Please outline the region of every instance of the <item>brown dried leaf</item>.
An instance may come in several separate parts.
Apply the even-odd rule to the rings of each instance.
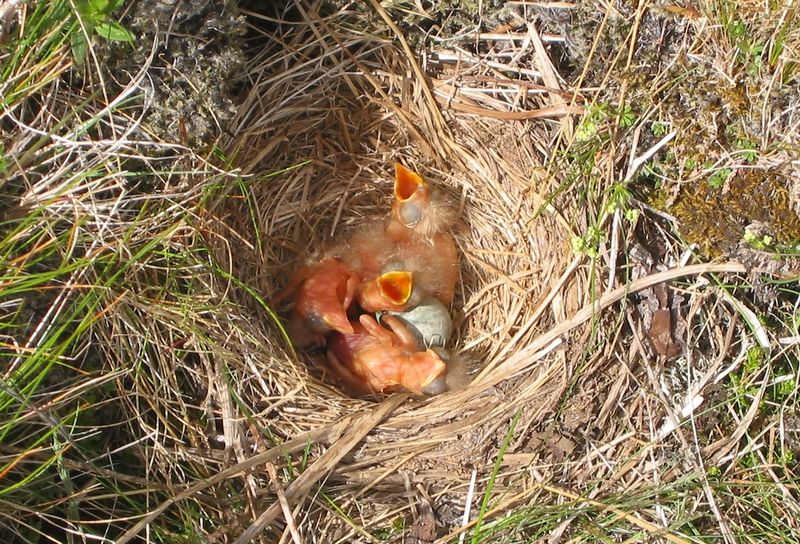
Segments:
[[[673,340],[672,331],[672,317],[669,308],[661,308],[654,313],[651,325],[647,333],[654,348],[657,353],[668,358],[672,357],[680,353],[680,346]]]
[[[687,3],[687,7],[676,6],[674,5],[664,6],[663,9],[668,12],[681,16],[692,19],[698,19],[702,17],[702,14],[692,5]]]

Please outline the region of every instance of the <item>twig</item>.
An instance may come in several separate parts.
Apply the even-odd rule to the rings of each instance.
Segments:
[[[623,181],[626,182],[630,181],[641,166],[645,163],[664,146],[676,136],[677,132],[678,131],[674,130],[665,136],[645,153],[631,161],[628,171]]]
[[[562,335],[587,321],[604,309],[618,302],[630,294],[660,283],[687,276],[708,273],[741,273],[746,272],[745,266],[737,262],[728,262],[716,264],[700,264],[672,269],[640,278],[611,292],[604,295],[583,308],[575,314],[571,320],[561,323],[500,363],[488,364],[477,377],[474,383],[485,387],[489,387],[501,381],[505,373],[516,373],[521,371],[530,364],[530,357],[543,347]]]
[[[571,2],[557,1],[543,1],[541,2],[535,1],[512,0],[507,2],[508,5],[517,6],[544,8],[550,8],[571,9],[577,6],[576,4]]]
[[[465,500],[464,514],[462,520],[462,527],[466,527],[469,521],[471,510],[472,499],[473,497],[476,484],[477,470],[473,469],[469,486]],[[463,544],[467,532],[462,532],[459,536],[459,544]]]
[[[521,41],[527,38],[527,34],[521,33],[511,33],[507,34],[499,33],[481,33],[477,36],[479,40],[494,40]],[[552,34],[542,34],[541,37],[542,41],[548,43],[562,43],[566,41],[564,37]]]
[[[541,79],[542,75],[539,71],[523,68],[513,66],[494,61],[490,61],[479,58],[464,51],[438,50],[435,58],[430,59],[430,62],[453,63],[453,62],[462,64],[467,63],[471,64],[484,65],[501,71],[512,72],[535,78]]]
[[[365,437],[380,422],[408,398],[408,394],[397,394],[387,399],[372,413],[364,417],[352,426],[350,432],[335,443],[303,473],[287,487],[285,496],[289,499],[296,500],[306,494],[313,485],[329,473],[343,457]],[[233,544],[245,544],[250,542],[277,517],[280,507],[279,503],[274,503],[258,517],[256,521],[249,527],[235,540]]]

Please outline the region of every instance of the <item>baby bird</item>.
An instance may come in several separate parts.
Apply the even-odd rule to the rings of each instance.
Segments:
[[[381,232],[377,232],[374,224],[367,224],[355,230],[341,242],[328,249],[326,254],[339,260],[353,270],[357,272],[367,281],[375,278],[381,274],[385,265],[396,252],[396,248],[383,236]]]
[[[356,299],[365,311],[403,311],[419,304],[424,296],[431,294],[447,306],[451,304],[458,277],[458,255],[452,235],[447,231],[454,222],[452,211],[437,193],[433,192],[419,175],[398,163],[395,167],[394,202],[389,223],[382,232],[376,232],[375,225],[366,225],[327,253],[339,259],[362,277],[362,282],[356,293]]]
[[[452,225],[454,217],[451,210],[438,194],[433,191],[420,175],[406,168],[401,163],[395,163],[394,203],[392,209],[392,217],[387,232],[391,239],[403,240],[410,236],[417,236],[423,238],[430,237],[444,231]]]
[[[359,229],[343,242],[331,249],[328,253],[341,261],[361,276],[362,280],[356,291],[355,298],[361,308],[367,312],[386,311],[402,311],[420,302],[424,294],[415,284],[413,271],[405,269],[399,258],[397,246],[381,232],[375,233],[373,226]]]
[[[394,203],[391,218],[383,236],[396,248],[396,258],[404,269],[412,272],[415,283],[423,291],[434,296],[446,306],[451,304],[458,277],[458,255],[453,237],[447,230],[452,226],[454,219],[452,211],[440,197],[430,189],[421,176],[398,163],[395,167]]]
[[[446,390],[446,364],[437,352],[431,349],[417,352],[417,340],[399,319],[393,316],[385,316],[384,320],[391,330],[383,329],[371,315],[363,314],[353,326],[355,332],[351,334],[334,333],[329,336],[327,357],[331,367],[349,388],[360,394],[373,394],[387,392],[402,388],[418,395],[436,395]]]
[[[287,297],[294,295],[294,304],[292,316],[287,326],[290,337],[297,347],[302,349],[314,345],[322,346],[325,342],[325,334],[334,331],[353,335],[354,329],[348,318],[347,312],[354,298],[357,289],[361,282],[361,277],[338,259],[327,257],[316,263],[300,269],[295,273],[286,289],[273,301],[274,305]]]

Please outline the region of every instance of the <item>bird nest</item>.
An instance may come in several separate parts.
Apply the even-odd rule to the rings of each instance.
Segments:
[[[400,35],[377,33],[385,24],[353,30],[353,20],[344,13],[326,18],[307,16],[304,21],[280,25],[269,33],[268,43],[248,67],[252,85],[236,119],[230,146],[242,167],[241,191],[219,202],[226,242],[219,253],[233,275],[253,287],[245,301],[259,319],[260,351],[236,378],[238,393],[263,409],[254,419],[279,443],[289,441],[296,452],[311,444],[325,446],[325,454],[316,461],[325,469],[286,493],[304,492],[318,477],[336,481],[336,501],[368,495],[370,500],[358,502],[363,515],[376,519],[406,504],[408,485],[435,481],[437,488],[464,487],[472,470],[490,471],[490,459],[515,413],[521,413],[516,440],[525,445],[530,433],[553,409],[568,384],[568,353],[555,334],[542,334],[560,323],[562,333],[583,322],[569,320],[586,302],[582,275],[574,273],[570,226],[545,198],[553,188],[542,166],[543,153],[565,122],[563,100],[553,109],[546,93],[531,101],[530,117],[551,116],[552,120],[526,121],[503,119],[509,104],[496,100],[487,106],[454,92],[459,67],[447,67],[431,78],[424,74]],[[453,232],[460,255],[460,276],[452,309],[454,332],[450,346],[456,354],[448,375],[448,392],[425,400],[399,393],[382,400],[354,398],[338,387],[323,364],[293,349],[268,301],[279,294],[302,261],[368,224],[382,230],[391,208],[394,166],[397,161],[414,169],[447,198],[459,217]],[[479,113],[455,113],[453,103]],[[326,523],[342,524],[335,515]]]
[[[784,144],[796,140],[796,79],[781,80],[795,68],[788,39],[789,7],[766,18],[756,9],[745,27],[769,36],[762,63],[742,64],[742,47],[709,6],[681,14],[642,3],[611,2],[603,16],[593,3],[554,3],[573,12],[570,40],[551,34],[568,21],[543,4],[508,2],[496,31],[484,33],[489,2],[477,2],[478,25],[469,40],[418,37],[435,19],[406,11],[430,2],[342,2],[289,2],[281,21],[219,2],[134,2],[119,21],[142,43],[108,41],[127,35],[106,16],[59,2],[20,15],[20,39],[7,47],[11,100],[3,125],[11,130],[0,165],[10,192],[0,203],[6,227],[5,374],[4,505],[0,541],[97,535],[122,544],[134,541],[266,542],[416,540],[450,542],[467,532],[474,543],[507,533],[506,540],[694,540],[699,535],[773,534],[788,542],[796,528],[783,523],[800,507],[785,481],[800,454],[800,411],[797,392],[797,246],[781,260],[771,235],[794,236],[798,165]],[[460,257],[447,392],[426,399],[399,392],[371,399],[350,396],[318,357],[292,348],[275,301],[299,265],[357,232],[383,229],[392,203],[393,172],[398,162],[420,173],[446,198],[458,219],[452,230]],[[721,248],[750,256],[750,266],[735,262],[701,263],[677,236],[719,229],[737,227]],[[722,141],[702,143],[710,119],[721,136],[725,125],[764,129],[762,150],[719,151]],[[782,114],[756,94],[724,91],[740,77],[762,76]],[[748,209],[735,197],[749,192],[780,205],[780,214]],[[681,217],[707,211],[713,224],[689,224],[658,206],[672,198]],[[68,49],[77,30],[88,41],[86,63],[75,63]],[[567,94],[550,56],[566,61]],[[247,16],[250,57],[245,66],[241,44]],[[435,3],[442,18],[457,11],[449,0]],[[592,101],[577,128],[571,117]],[[749,108],[725,105],[756,97]]]

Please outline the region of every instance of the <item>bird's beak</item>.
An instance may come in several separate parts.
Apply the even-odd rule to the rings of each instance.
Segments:
[[[354,334],[354,330],[353,326],[349,321],[344,313],[328,313],[322,316],[323,321],[333,330],[346,334]]]
[[[427,189],[427,186],[422,177],[418,174],[404,167],[404,166],[396,162],[395,167],[395,172],[396,176],[394,189],[395,197],[398,202],[406,202],[412,198],[418,191]]]
[[[391,271],[383,274],[377,278],[377,283],[382,296],[397,305],[403,305],[408,301],[411,295],[413,286],[413,280],[412,273],[407,271]]]
[[[428,188],[421,176],[396,163],[395,198],[393,209],[395,216],[401,224],[408,228],[414,227],[424,219],[426,205],[429,199]]]

